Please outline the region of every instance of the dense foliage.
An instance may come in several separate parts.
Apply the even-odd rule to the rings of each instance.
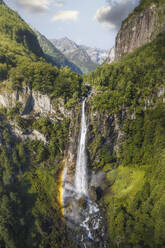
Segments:
[[[1,45],[1,49],[8,48],[10,49],[8,50],[14,51],[18,55],[17,49],[21,50],[19,52],[30,54],[33,53],[38,56],[42,56],[43,54],[42,50],[39,45],[36,37],[34,33],[26,23],[21,19],[17,13],[10,9],[5,5],[1,3],[0,8],[0,29],[1,39],[0,43]],[[14,46],[16,46],[16,50],[14,50]]]
[[[21,91],[25,85],[34,90],[37,90],[44,94],[45,92],[53,98],[59,97],[63,97],[65,102],[74,96],[78,100],[82,93],[82,81],[81,76],[71,71],[69,67],[64,67],[59,70],[55,67],[43,61],[34,62],[30,62],[25,61],[25,62],[17,65],[17,67],[12,68],[9,72],[9,79],[12,83],[12,89]]]
[[[82,80],[80,76],[73,72],[67,67],[62,67],[59,71],[56,67],[49,64],[44,60],[44,55],[40,47],[36,37],[34,33],[30,28],[15,12],[11,10],[6,6],[1,4],[0,7],[0,32],[1,36],[0,45],[0,81],[9,80],[12,82],[12,88],[15,90],[22,90],[23,87],[27,86],[32,89],[41,91],[42,93],[46,93],[51,95],[51,97],[63,97],[66,103],[72,97],[74,92],[74,99],[78,99],[82,92]]]
[[[123,108],[129,107],[128,111],[132,112],[136,108],[145,107],[146,103],[146,100],[156,96],[155,92],[158,88],[164,85],[165,77],[164,71],[165,65],[164,57],[165,55],[165,49],[164,45],[165,41],[165,34],[161,35],[150,44],[148,44],[129,55],[122,60],[118,63],[110,65],[104,65],[96,69],[96,71],[88,75],[85,79],[91,83],[95,88],[97,95],[93,98],[92,103],[93,108],[103,111],[103,112],[108,110],[116,114],[120,112]]]
[[[62,116],[58,119],[47,116],[36,116],[31,113],[26,119],[22,115],[24,110],[20,102],[16,102],[15,107],[8,109],[1,109],[0,112],[0,247],[5,248],[29,248],[36,247],[41,248],[77,247],[73,242],[62,216],[61,206],[58,201],[60,176],[63,165],[64,154],[68,141],[70,120]],[[36,90],[48,95],[54,104],[60,99],[69,108],[73,107],[79,100],[82,94],[85,90],[82,84],[82,78],[78,74],[74,73],[67,67],[62,67],[60,70],[45,61],[44,56],[34,33],[30,28],[15,12],[11,10],[5,5],[0,4],[0,89],[10,93],[15,92],[22,94],[27,90],[32,92]],[[34,129],[45,138],[45,142],[39,139],[33,139],[27,138],[22,140],[15,135],[15,127],[24,135],[28,136]]]
[[[107,176],[111,186],[104,199],[107,207],[107,216],[109,228],[110,247],[136,248],[144,247],[163,248],[165,244],[164,232],[165,228],[165,205],[164,201],[165,193],[165,170],[164,163],[165,141],[165,106],[164,102],[165,64],[165,35],[163,34],[156,38],[153,42],[142,47],[126,57],[122,59],[119,63],[108,65],[104,65],[86,77],[86,80],[92,84],[94,94],[90,101],[91,110],[93,113],[97,112],[101,117],[90,123],[92,132],[92,135],[88,145],[91,160],[90,163],[96,169],[102,168],[107,172]],[[100,119],[104,117],[104,124]],[[117,134],[120,130],[120,139]]]
[[[60,170],[63,166],[62,161],[68,137],[68,130],[69,120],[65,119],[62,121],[52,121],[46,117],[37,120],[31,117],[24,119],[20,117],[19,107],[10,110],[2,109],[0,115],[0,140],[1,144],[0,151],[0,196],[1,200],[0,209],[0,247],[30,247],[73,247],[72,242],[61,216],[61,207],[58,201],[58,186],[60,178]],[[19,127],[22,128],[25,133],[34,128],[42,133],[47,138],[47,145],[40,141],[27,139],[24,143],[15,136],[9,122],[14,119]]]

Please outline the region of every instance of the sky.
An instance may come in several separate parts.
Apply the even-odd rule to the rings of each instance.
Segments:
[[[57,39],[67,37],[72,40],[80,44],[105,49],[109,49],[113,47],[115,43],[115,39],[116,35],[120,28],[122,20],[126,18],[131,11],[138,5],[139,0],[5,0],[6,4],[13,9],[17,11],[22,18],[28,23],[49,39]]]

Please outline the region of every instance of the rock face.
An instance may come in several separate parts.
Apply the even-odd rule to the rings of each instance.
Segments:
[[[29,116],[32,116],[37,119],[43,116],[47,117],[52,120],[59,121],[64,120],[62,119],[66,118],[72,119],[72,111],[67,109],[64,105],[64,100],[60,99],[56,102],[51,101],[50,97],[48,95],[44,95],[40,93],[37,91],[33,91],[26,87],[20,92],[7,90],[8,89],[4,87],[0,92],[0,108],[3,107],[9,109],[13,108],[20,102],[21,106],[22,111],[20,116],[23,120],[29,118]],[[19,127],[16,122],[12,121],[14,122],[10,122],[11,129],[14,136],[21,139],[21,140],[25,140],[28,138],[32,140],[37,139],[37,140],[41,140],[44,144],[47,144],[47,140],[45,136],[41,133],[36,130],[35,129],[26,131],[26,132]]]
[[[126,117],[126,113],[124,107],[123,109],[119,119],[113,114],[110,115],[105,113],[103,114],[98,111],[94,112],[95,111],[92,111],[90,102],[89,101],[88,110],[88,134],[87,139],[88,159],[88,163],[93,169],[97,168],[101,168],[103,166],[103,162],[102,158],[108,154],[109,154],[107,160],[106,158],[106,163],[110,163],[114,161],[117,157],[118,149],[123,140],[123,136],[124,134],[121,130],[120,128],[123,122],[123,121]],[[90,184],[96,188],[100,185],[101,188],[106,180],[102,180],[102,176],[98,174],[95,175],[91,175],[91,180]],[[98,182],[98,185],[96,185],[96,182]]]
[[[133,14],[124,21],[120,30],[116,38],[115,51],[115,61],[118,61],[121,57],[122,55],[127,54],[131,52],[135,49],[147,43],[152,41],[158,34],[165,31],[165,15],[163,11],[164,9],[165,11],[165,4],[163,4],[159,7],[155,4],[152,3],[148,8],[146,8],[139,13],[134,12]]]
[[[111,64],[115,59],[115,47],[112,47],[109,52],[108,56],[105,61],[105,64]]]
[[[23,141],[27,139],[27,138],[31,140],[35,140],[36,139],[41,141],[45,144],[47,144],[47,141],[44,135],[36,130],[34,130],[31,132],[27,134],[24,134],[20,128],[19,128],[14,125],[11,126],[13,127],[12,130],[13,135],[14,135],[18,138],[19,138]]]
[[[19,102],[23,105],[22,106],[23,110],[22,115],[29,115],[32,111],[36,114],[47,115],[52,115],[56,117],[54,118],[60,119],[60,114],[61,114],[66,117],[70,117],[71,116],[71,112],[67,110],[64,106],[64,102],[59,100],[58,102],[59,103],[54,105],[49,96],[48,95],[44,95],[40,93],[37,91],[32,91],[27,87],[25,87],[22,92],[20,92],[12,91],[12,93],[6,90],[1,90],[0,95],[0,107],[11,108],[15,107],[16,103]],[[59,113],[59,117],[58,115],[57,113]]]
[[[11,95],[9,91],[0,92],[0,106],[6,107],[7,108],[11,108],[15,106],[17,101],[19,101],[22,105],[24,109],[23,112],[24,115],[26,115],[33,111],[37,113],[46,114],[50,114],[54,113],[50,98],[46,95],[43,95],[36,91],[34,92],[32,92],[28,89],[30,88],[26,88],[20,93],[16,92],[13,91]]]

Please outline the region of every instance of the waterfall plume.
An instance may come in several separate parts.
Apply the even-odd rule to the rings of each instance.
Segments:
[[[82,108],[81,125],[80,137],[79,141],[77,157],[76,165],[75,182],[75,187],[76,191],[79,195],[83,195],[88,196],[88,179],[87,168],[86,149],[86,137],[87,129],[85,113],[85,108],[86,100],[85,98],[82,104]]]

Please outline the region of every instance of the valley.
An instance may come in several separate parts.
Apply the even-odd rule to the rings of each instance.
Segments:
[[[163,0],[141,0],[136,8],[123,22],[117,35],[114,48],[108,50],[92,48],[87,46],[79,45],[67,38],[49,40],[44,36],[26,23],[15,11],[11,9],[1,0],[0,5],[0,156],[0,248],[120,248],[165,248],[165,242],[165,155],[165,4]]]

